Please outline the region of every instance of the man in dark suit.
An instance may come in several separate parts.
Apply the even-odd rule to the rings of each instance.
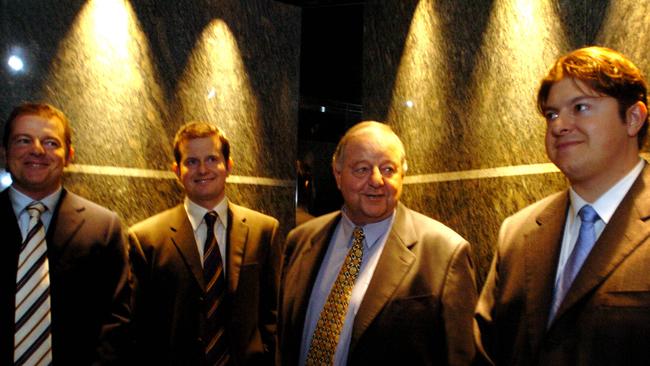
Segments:
[[[547,123],[546,148],[549,157],[570,182],[570,189],[551,195],[504,220],[492,266],[476,309],[477,339],[494,363],[500,365],[616,365],[650,363],[650,280],[648,273],[650,257],[650,172],[638,154],[647,132],[646,83],[637,67],[617,51],[599,47],[590,47],[576,50],[558,59],[542,83],[538,93],[538,106]]]
[[[68,120],[62,112],[47,104],[26,103],[14,108],[4,127],[3,151],[13,184],[0,194],[0,230],[2,238],[0,261],[0,334],[0,365],[21,364],[88,365],[95,361],[105,364],[116,361],[116,351],[125,344],[121,342],[130,313],[129,307],[130,291],[127,280],[129,273],[125,238],[119,218],[115,213],[76,195],[61,187],[64,167],[71,161],[73,154]],[[31,232],[29,207],[36,202],[40,203],[41,216],[32,222],[39,225]],[[31,237],[38,238],[34,251],[26,244]]]
[[[272,364],[275,356],[277,311],[280,257],[279,222],[274,218],[234,204],[225,197],[226,179],[233,166],[228,138],[216,127],[207,123],[195,122],[184,125],[176,135],[174,143],[175,162],[173,168],[187,194],[184,203],[156,215],[133,226],[130,235],[132,263],[136,280],[135,323],[138,361],[158,365],[245,365]],[[216,274],[208,273],[213,266],[209,260],[217,256],[220,263]],[[214,303],[210,301],[215,297],[221,299]],[[216,222],[211,221],[210,216],[215,217]]]
[[[281,290],[279,337],[281,365],[359,364],[460,365],[470,363],[474,353],[472,334],[472,314],[477,295],[469,245],[462,237],[442,224],[407,208],[399,202],[406,162],[403,144],[387,125],[377,122],[363,122],[351,128],[340,141],[333,158],[333,173],[344,200],[343,210],[316,218],[292,230],[287,240]]]

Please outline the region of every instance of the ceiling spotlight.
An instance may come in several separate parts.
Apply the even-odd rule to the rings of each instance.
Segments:
[[[12,180],[10,174],[7,172],[3,170],[0,170],[0,191],[8,187],[12,184]]]
[[[405,106],[409,108],[413,108],[414,104],[414,102],[410,100],[408,100],[405,102]]]
[[[321,106],[320,108],[320,112],[324,113],[326,112],[326,108],[325,106]]]
[[[24,64],[23,60],[19,57],[15,55],[11,55],[13,56],[10,56],[7,62],[8,66],[13,70],[15,71],[19,71],[23,70],[24,66]]]

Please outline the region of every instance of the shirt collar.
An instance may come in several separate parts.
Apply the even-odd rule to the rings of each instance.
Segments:
[[[379,242],[382,237],[386,234],[392,226],[395,215],[395,210],[391,215],[385,219],[381,221],[364,225],[361,225],[366,239],[364,240],[366,248],[370,248],[374,245]],[[342,213],[341,227],[345,238],[350,238],[356,225],[350,220],[343,208]],[[349,246],[352,243],[351,240]]]
[[[62,187],[60,187],[53,193],[47,196],[40,200],[35,200],[32,198],[19,191],[12,186],[10,186],[9,191],[9,195],[14,212],[17,218],[25,210],[27,206],[33,202],[37,201],[42,203],[46,207],[48,212],[53,213],[57,203],[62,193]]]
[[[227,227],[227,220],[228,200],[225,196],[219,203],[209,210],[197,204],[192,201],[186,196],[184,202],[184,206],[191,224],[194,231],[196,231],[204,219],[205,214],[210,211],[215,211],[218,216],[218,221],[225,227]]]
[[[613,215],[618,206],[643,170],[645,163],[644,159],[639,159],[639,161],[631,171],[594,202],[590,203],[580,197],[571,187],[569,192],[571,204],[570,208],[572,217],[575,218],[580,210],[585,205],[590,204],[604,223],[607,224]]]

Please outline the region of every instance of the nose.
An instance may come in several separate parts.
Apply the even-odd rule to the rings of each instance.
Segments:
[[[204,161],[200,161],[198,167],[198,172],[202,174],[203,174],[207,172],[207,166],[205,162]]]
[[[369,179],[369,184],[374,187],[379,187],[383,185],[383,177],[379,168],[380,167],[373,167],[372,172]]]
[[[34,138],[31,151],[32,154],[41,155],[45,153],[45,149],[42,144],[40,140]]]
[[[560,136],[564,135],[568,133],[573,129],[574,125],[572,117],[567,115],[560,112],[555,120],[551,121],[548,127],[551,131],[554,136]]]

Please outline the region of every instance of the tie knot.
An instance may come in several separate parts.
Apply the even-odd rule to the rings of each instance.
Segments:
[[[357,227],[354,228],[352,235],[354,241],[362,241],[365,239],[365,235],[362,228],[357,226]]]
[[[593,208],[593,207],[589,205],[585,205],[580,209],[579,213],[578,213],[580,217],[582,222],[595,223],[599,218],[598,214],[596,212]]]
[[[208,227],[211,228],[214,226],[218,217],[217,213],[214,211],[210,211],[205,214],[204,218]]]
[[[27,206],[26,209],[30,217],[31,218],[35,217],[40,218],[41,214],[46,210],[46,208],[44,204],[38,201],[34,201]]]

